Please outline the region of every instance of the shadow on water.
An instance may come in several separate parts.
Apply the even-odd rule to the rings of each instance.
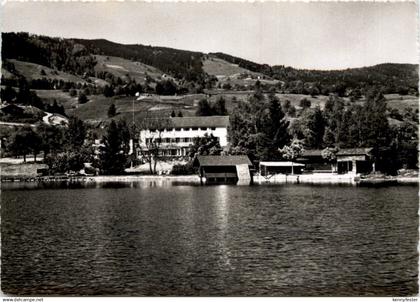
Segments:
[[[93,182],[73,181],[37,182],[9,182],[1,183],[1,190],[22,190],[45,189],[99,189],[140,188],[144,189],[151,188],[180,187],[184,186],[191,187],[215,187],[220,186],[245,187],[242,185],[217,183],[201,184],[199,182],[170,179],[166,179],[143,179],[135,181],[115,181]],[[409,187],[415,187],[419,185],[418,183],[398,183],[396,182],[360,183],[279,183],[262,182],[250,184],[249,187],[288,187],[292,186],[317,187],[352,187],[356,188],[360,187],[381,188],[402,186]]]
[[[133,182],[75,183],[7,183],[9,188],[2,193],[1,229],[2,241],[2,291],[22,295],[212,296],[406,296],[418,293],[418,190],[414,187],[390,187],[378,189],[348,186],[297,184],[266,184],[250,186],[221,185],[215,186],[202,186],[181,181],[149,179]]]

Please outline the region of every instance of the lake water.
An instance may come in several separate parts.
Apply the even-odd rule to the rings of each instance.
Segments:
[[[418,186],[399,186],[383,188],[369,188],[337,186],[278,185],[244,186],[193,186],[177,183],[152,181],[127,184],[110,184],[70,187],[46,187],[33,184],[2,184],[1,222],[2,248],[1,286],[4,292],[26,295],[160,295],[307,296],[329,295],[336,296],[396,296],[413,295],[418,292]]]

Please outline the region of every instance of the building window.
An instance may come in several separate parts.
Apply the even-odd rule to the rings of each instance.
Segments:
[[[211,130],[216,130],[216,128],[215,127],[211,127]]]
[[[180,141],[180,138],[176,138],[175,141],[177,143],[181,142]]]
[[[181,131],[181,128],[175,128],[175,131]]]
[[[197,131],[198,129],[198,127],[193,127],[191,128],[193,131]]]
[[[165,141],[166,143],[170,143],[171,141],[171,139],[170,138],[166,138]]]
[[[173,132],[173,128],[168,128],[167,131],[171,132],[172,130]]]
[[[189,128],[183,128],[184,131],[189,131],[191,129]]]
[[[208,129],[205,127],[200,127],[200,130],[206,131]]]

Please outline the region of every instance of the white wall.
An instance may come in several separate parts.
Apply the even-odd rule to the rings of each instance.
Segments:
[[[215,130],[211,130],[211,128],[207,127],[206,130],[201,130],[199,127],[198,130],[192,130],[190,127],[189,130],[185,130],[185,128],[181,128],[177,132],[174,128],[170,131],[164,130],[159,135],[158,131],[151,132],[148,130],[140,130],[140,144],[142,147],[146,147],[145,142],[147,138],[162,138],[162,145],[168,144],[175,145],[179,147],[187,147],[192,144],[193,138],[198,137],[203,137],[206,133],[209,135],[211,134],[215,137],[219,138],[219,142],[221,147],[225,147],[228,143],[227,138],[227,127],[215,127]],[[188,138],[191,140],[188,142],[174,142],[178,138]],[[166,143],[165,140],[167,138],[172,139],[171,143]]]

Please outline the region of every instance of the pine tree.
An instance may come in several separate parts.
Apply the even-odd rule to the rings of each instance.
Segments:
[[[115,104],[111,104],[109,107],[107,114],[109,118],[110,118],[114,117],[117,113]]]
[[[112,120],[103,139],[103,144],[105,146],[101,147],[100,160],[100,168],[102,173],[108,175],[114,175],[123,174],[125,166],[127,162],[127,154],[128,150],[127,133],[129,136],[129,131],[124,131],[124,125],[121,124],[117,125],[114,120]]]

